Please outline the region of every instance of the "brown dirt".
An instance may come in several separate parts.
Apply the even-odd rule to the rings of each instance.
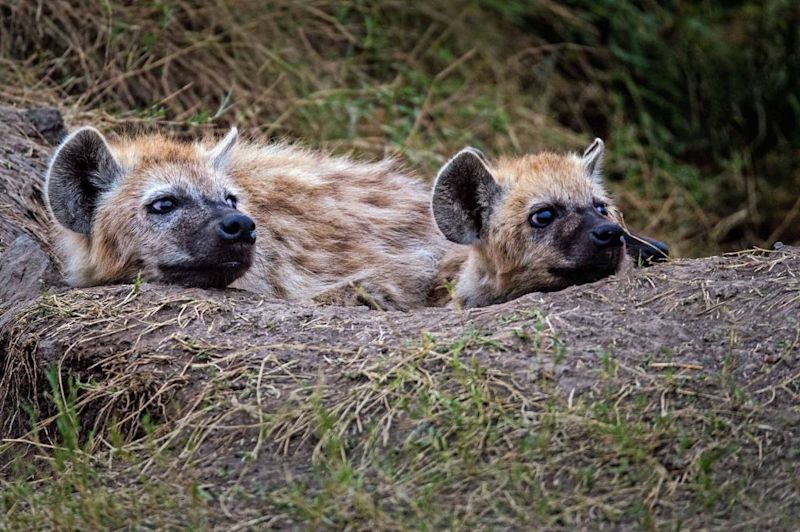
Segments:
[[[552,294],[531,294],[509,303],[475,310],[427,309],[406,314],[365,309],[291,305],[242,292],[188,289],[150,284],[71,290],[55,287],[37,298],[7,309],[0,319],[0,421],[8,461],[0,474],[9,480],[14,456],[48,456],[48,445],[63,445],[58,402],[75,391],[74,406],[84,453],[99,457],[102,484],[124,493],[151,475],[172,487],[201,486],[207,525],[373,527],[451,526],[572,528],[685,526],[691,528],[765,525],[781,529],[800,519],[798,476],[800,417],[800,248],[787,247],[776,251],[755,250],[706,259],[681,260]],[[48,152],[22,114],[3,109],[0,120],[4,164],[0,165],[0,250],[24,231],[48,249],[39,184]],[[127,448],[134,459],[113,462],[111,448]],[[544,435],[529,451],[521,451],[531,435]],[[341,478],[344,463],[355,480]],[[31,407],[39,421],[31,428]]]

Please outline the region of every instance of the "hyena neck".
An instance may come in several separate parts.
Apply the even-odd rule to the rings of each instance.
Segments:
[[[439,263],[439,277],[436,288],[431,298],[434,305],[445,305],[456,300],[458,305],[469,308],[489,305],[503,300],[503,288],[500,281],[501,277],[491,267],[482,249],[476,246],[453,245],[443,256]]]
[[[477,246],[470,246],[466,259],[457,281],[455,291],[456,295],[464,307],[476,307],[485,306],[497,303],[503,300],[503,287],[501,281],[501,277],[493,267],[491,261],[487,260],[484,250]]]

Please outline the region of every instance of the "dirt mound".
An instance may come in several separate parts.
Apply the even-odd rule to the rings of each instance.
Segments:
[[[47,140],[57,141],[63,133],[64,127],[59,113],[53,109],[42,109],[25,112],[0,106],[0,156],[2,160],[0,167],[0,251],[8,247],[15,238],[21,234],[27,233],[43,247],[48,248],[48,241],[46,237],[47,217],[42,192],[43,176],[51,149],[47,144]]]
[[[777,251],[755,251],[697,260],[682,260],[552,294],[532,294],[507,304],[473,310],[427,309],[412,313],[378,312],[363,308],[310,307],[270,301],[253,294],[144,284],[75,290],[55,289],[7,305],[0,321],[0,419],[6,463],[0,476],[9,493],[0,525],[96,527],[140,526],[281,527],[296,526],[374,528],[462,527],[565,528],[755,525],[786,529],[800,518],[797,443],[800,433],[800,249],[787,247]],[[24,261],[12,239],[26,232],[48,253],[39,187],[47,150],[36,143],[35,129],[18,114],[12,145],[12,172],[0,167],[4,212],[0,240],[18,264]]]

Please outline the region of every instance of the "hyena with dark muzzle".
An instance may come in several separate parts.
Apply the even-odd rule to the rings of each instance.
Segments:
[[[83,128],[70,135],[55,152],[48,173],[46,188],[48,204],[57,223],[56,239],[64,260],[68,283],[77,286],[130,282],[140,274],[144,280],[204,287],[235,287],[277,298],[349,305],[366,303],[384,308],[407,309],[425,302],[419,295],[430,292],[443,242],[430,223],[428,187],[394,170],[392,162],[363,163],[284,145],[261,146],[238,142],[235,129],[216,145],[181,143],[156,135],[110,143],[95,129]]]
[[[620,271],[630,263],[630,254],[638,264],[666,256],[669,250],[663,243],[626,233],[622,216],[603,186],[601,174],[604,151],[603,142],[597,138],[582,156],[548,153],[501,159],[492,165],[478,150],[468,148],[460,152],[439,171],[433,191],[432,212],[437,225],[447,239],[457,245],[450,248],[440,262],[438,286],[431,295],[432,303],[441,303],[453,296],[440,287],[449,283],[454,289],[454,294],[463,306],[480,306],[507,301],[533,291],[550,291],[597,280]]]
[[[95,129],[83,128],[70,135],[55,152],[47,176],[46,191],[68,280],[75,287],[131,281],[140,275],[146,280],[204,287],[235,287],[282,299],[345,305],[365,304],[386,309],[405,309],[448,302],[445,283],[455,282],[455,294],[467,307],[505,301],[531,291],[552,290],[614,274],[626,263],[620,216],[599,182],[602,143],[595,143],[583,158],[550,154],[503,160],[492,166],[475,150],[465,150],[449,162],[439,174],[432,201],[427,186],[395,170],[393,162],[364,163],[289,146],[238,143],[235,129],[216,145],[179,143],[157,135],[110,143]]]

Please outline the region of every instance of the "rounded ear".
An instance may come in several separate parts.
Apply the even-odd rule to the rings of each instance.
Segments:
[[[116,180],[122,176],[122,169],[115,159],[103,135],[94,128],[86,127],[78,130],[67,137],[56,150],[49,167],[46,180],[46,199],[52,213],[57,221],[66,228],[78,233],[89,234],[99,195],[112,188]]]
[[[434,218],[439,229],[448,240],[462,244],[470,244],[479,239],[500,196],[501,189],[489,170],[482,153],[472,148],[466,148],[446,163],[438,173],[434,186],[431,206]]]
[[[604,158],[604,143],[600,138],[596,138],[593,142],[584,152],[582,159],[582,163],[586,173],[587,178],[599,182],[602,178],[602,170]]]
[[[209,153],[212,167],[216,170],[224,170],[229,161],[231,152],[238,140],[238,131],[236,127],[232,127],[222,140],[215,145]]]

